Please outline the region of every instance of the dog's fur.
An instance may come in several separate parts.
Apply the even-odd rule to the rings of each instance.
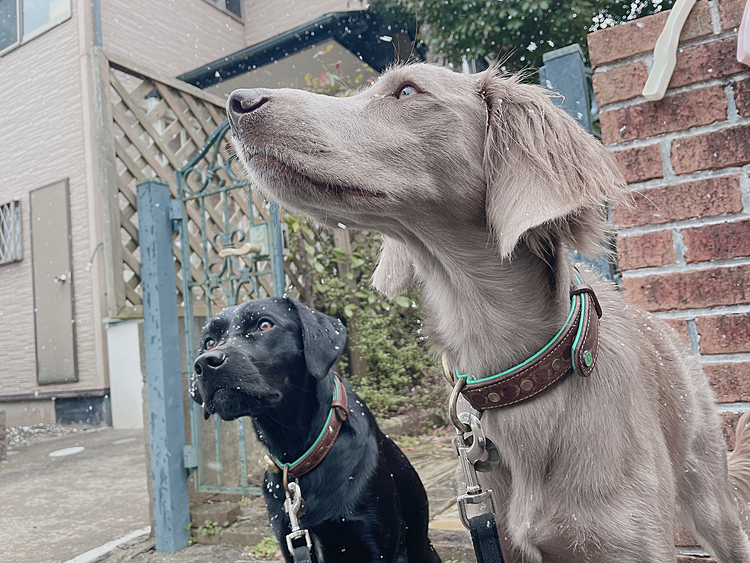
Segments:
[[[302,455],[314,442],[326,422],[334,390],[333,366],[346,344],[346,330],[340,322],[286,297],[250,301],[223,310],[209,320],[203,331],[199,356],[196,360],[191,393],[195,400],[203,405],[206,416],[217,412],[225,421],[250,415],[259,438],[279,461],[290,463]],[[311,531],[314,545],[313,561],[346,562],[439,563],[440,559],[427,538],[428,510],[426,493],[416,472],[396,445],[381,432],[367,407],[345,381],[350,413],[332,449],[317,467],[298,480],[308,510],[300,519],[301,526]],[[284,538],[292,530],[283,508],[284,495],[280,474],[265,472],[264,495],[271,522],[285,558],[292,562]],[[266,320],[273,326],[264,331],[259,327]]]
[[[543,89],[498,75],[495,68],[477,75],[461,75],[433,66],[418,64],[390,69],[374,86],[350,98],[338,99],[292,90],[239,90],[227,102],[237,150],[253,183],[288,208],[305,213],[325,225],[375,229],[385,236],[373,284],[389,296],[400,293],[415,279],[421,283],[431,342],[461,372],[484,378],[515,365],[540,349],[561,327],[571,306],[568,292],[574,272],[568,249],[596,250],[603,231],[602,205],[623,201],[626,191],[613,156],[554,104]],[[594,286],[604,311],[600,327],[600,351],[596,368],[589,379],[572,375],[533,400],[486,413],[482,422],[503,456],[500,468],[480,478],[498,494],[499,532],[509,562],[674,562],[673,525],[676,512],[720,563],[750,563],[750,544],[738,517],[750,497],[750,455],[747,432],[741,432],[728,477],[726,451],[713,396],[699,363],[672,329],[663,322],[628,306],[620,293],[593,273],[583,272],[584,281]],[[399,96],[406,84],[417,89],[409,96]]]

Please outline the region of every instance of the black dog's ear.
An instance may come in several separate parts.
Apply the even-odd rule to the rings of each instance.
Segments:
[[[343,351],[346,341],[346,330],[340,320],[313,310],[298,302],[293,302],[297,310],[301,325],[306,365],[309,372],[317,378],[322,379],[326,376]]]

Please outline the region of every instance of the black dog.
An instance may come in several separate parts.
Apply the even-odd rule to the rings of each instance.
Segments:
[[[251,301],[225,309],[210,319],[204,328],[191,391],[194,400],[203,404],[205,417],[217,412],[225,421],[244,416],[251,416],[258,437],[280,464],[290,464],[301,457],[319,439],[330,415],[343,417],[338,436],[324,459],[313,469],[299,478],[298,482],[307,507],[299,522],[313,537],[313,559],[321,563],[382,561],[386,562],[439,563],[440,559],[427,538],[428,506],[426,494],[417,473],[397,446],[381,432],[363,401],[344,383],[348,404],[348,415],[331,406],[337,385],[333,367],[346,343],[346,331],[340,322],[286,297]],[[283,510],[284,492],[281,474],[266,471],[264,494],[271,522],[286,560],[293,561],[284,539],[291,531],[289,519]]]

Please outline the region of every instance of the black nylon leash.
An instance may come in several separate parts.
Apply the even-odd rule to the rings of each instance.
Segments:
[[[304,544],[298,547],[294,547],[293,554],[293,559],[295,563],[312,563],[310,550]]]
[[[469,519],[469,528],[476,557],[477,563],[505,563],[500,546],[500,542],[493,513],[485,513]]]
[[[457,399],[466,382],[466,378],[459,378],[454,387],[449,400],[449,416],[456,429],[456,436],[453,440],[453,445],[466,479],[466,492],[457,496],[457,506],[461,522],[470,532],[477,563],[504,563],[495,518],[494,492],[490,489],[482,489],[477,478],[477,472],[489,472],[500,463],[500,455],[496,446],[485,434],[478,416],[465,412],[457,413]],[[475,512],[477,508],[482,511],[478,516],[469,517],[469,512]]]

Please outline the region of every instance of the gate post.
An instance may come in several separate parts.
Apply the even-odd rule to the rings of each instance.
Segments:
[[[173,553],[187,546],[190,525],[187,473],[183,460],[183,450],[185,443],[175,269],[173,252],[172,225],[170,218],[170,197],[168,183],[159,179],[148,179],[137,182],[137,202],[139,214],[139,235],[141,252],[146,376],[148,396],[150,449],[156,547],[156,551]]]
[[[583,52],[578,44],[574,44],[543,54],[544,66],[539,71],[541,85],[562,95],[563,99],[562,108],[577,121],[587,131],[591,133],[593,129],[591,115],[591,100],[589,90],[590,70],[584,66]]]

